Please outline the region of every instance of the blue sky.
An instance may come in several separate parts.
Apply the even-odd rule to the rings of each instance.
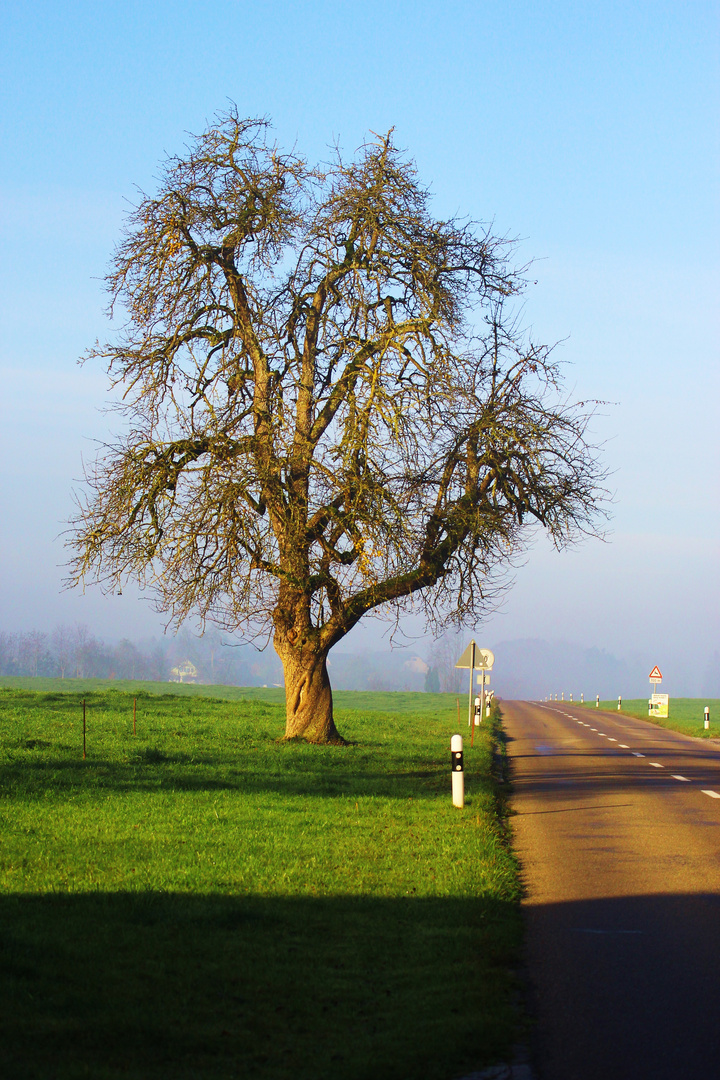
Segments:
[[[102,371],[76,365],[77,356],[107,332],[101,279],[135,187],[152,190],[158,163],[232,99],[246,115],[270,115],[280,142],[319,158],[336,138],[350,153],[369,132],[394,128],[436,196],[437,213],[464,212],[520,239],[518,259],[536,259],[524,314],[538,338],[560,341],[571,391],[609,401],[597,421],[615,494],[610,538],[559,556],[537,541],[503,609],[476,634],[487,644],[514,637],[562,638],[663,664],[681,685],[720,647],[718,287],[718,13],[712,3],[364,3],[103,3],[6,3],[0,16],[0,233],[5,256],[0,267],[0,366],[3,380],[0,628],[52,628],[57,622],[83,620],[108,638],[156,632],[163,623],[138,599],[60,594],[63,520],[71,513],[71,491],[82,458],[107,431]]]

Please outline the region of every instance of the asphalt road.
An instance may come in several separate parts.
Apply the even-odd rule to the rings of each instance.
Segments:
[[[567,703],[502,702],[512,781],[512,826],[526,886],[527,965],[534,1029],[530,1039],[540,1080],[707,1080],[720,1077],[720,748],[640,721]]]

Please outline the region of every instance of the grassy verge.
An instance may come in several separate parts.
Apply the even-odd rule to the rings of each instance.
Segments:
[[[284,687],[243,687],[227,685],[175,684],[153,681],[54,678],[14,676],[0,676],[0,689],[21,689],[53,693],[82,695],[110,691],[121,692],[132,696],[142,694],[153,697],[170,695],[185,698],[207,698],[237,702],[265,702],[284,705],[285,699]],[[395,692],[373,691],[333,691],[333,695],[334,705],[341,710],[410,713],[417,715],[450,715],[451,709],[457,717],[456,694],[434,694],[406,691]],[[467,720],[467,692],[460,697],[459,718]]]
[[[449,738],[458,727],[454,699],[424,694],[426,711],[394,709],[397,695],[375,695],[374,710],[338,708],[339,727],[353,745],[340,749],[280,743],[284,709],[274,702],[216,700],[195,695],[153,696],[134,687],[132,694],[114,689],[37,693],[16,688],[0,690],[1,796],[0,899],[0,1073],[19,1078],[231,1078],[444,1078],[505,1058],[515,1034],[512,970],[520,933],[517,876],[491,774],[494,718],[466,754],[467,806],[454,810],[450,802]],[[81,696],[87,700],[87,760],[82,760]],[[137,735],[132,734],[132,697],[137,697]]]
[[[720,699],[704,699],[674,698],[670,697],[669,718],[652,718],[648,716],[648,699],[639,699],[623,700],[620,714],[647,720],[661,727],[698,737],[707,737],[716,738],[720,737]],[[600,701],[600,709],[617,712],[617,699],[610,701]],[[710,730],[704,730],[704,706],[710,708]],[[586,702],[584,706],[595,709],[595,702]]]

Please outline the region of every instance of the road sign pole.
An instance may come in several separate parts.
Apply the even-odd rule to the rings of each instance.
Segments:
[[[486,699],[485,690],[485,672],[493,669],[494,655],[491,650],[484,648],[478,651],[474,640],[472,640],[454,666],[460,669],[469,668],[468,715],[468,724],[471,729],[471,746],[473,745],[474,727],[473,703],[474,699],[474,674],[479,662],[482,675],[481,696],[479,700],[480,708],[484,708]]]

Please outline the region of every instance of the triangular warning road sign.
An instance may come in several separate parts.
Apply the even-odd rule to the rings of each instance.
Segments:
[[[662,674],[659,668],[656,664],[649,675],[649,680],[662,680]]]
[[[489,670],[493,667],[494,661],[494,655],[491,650],[476,646],[474,640],[467,647],[455,665],[456,668],[470,668],[472,661],[472,654],[473,646],[475,649],[474,664],[474,668],[478,670]]]

